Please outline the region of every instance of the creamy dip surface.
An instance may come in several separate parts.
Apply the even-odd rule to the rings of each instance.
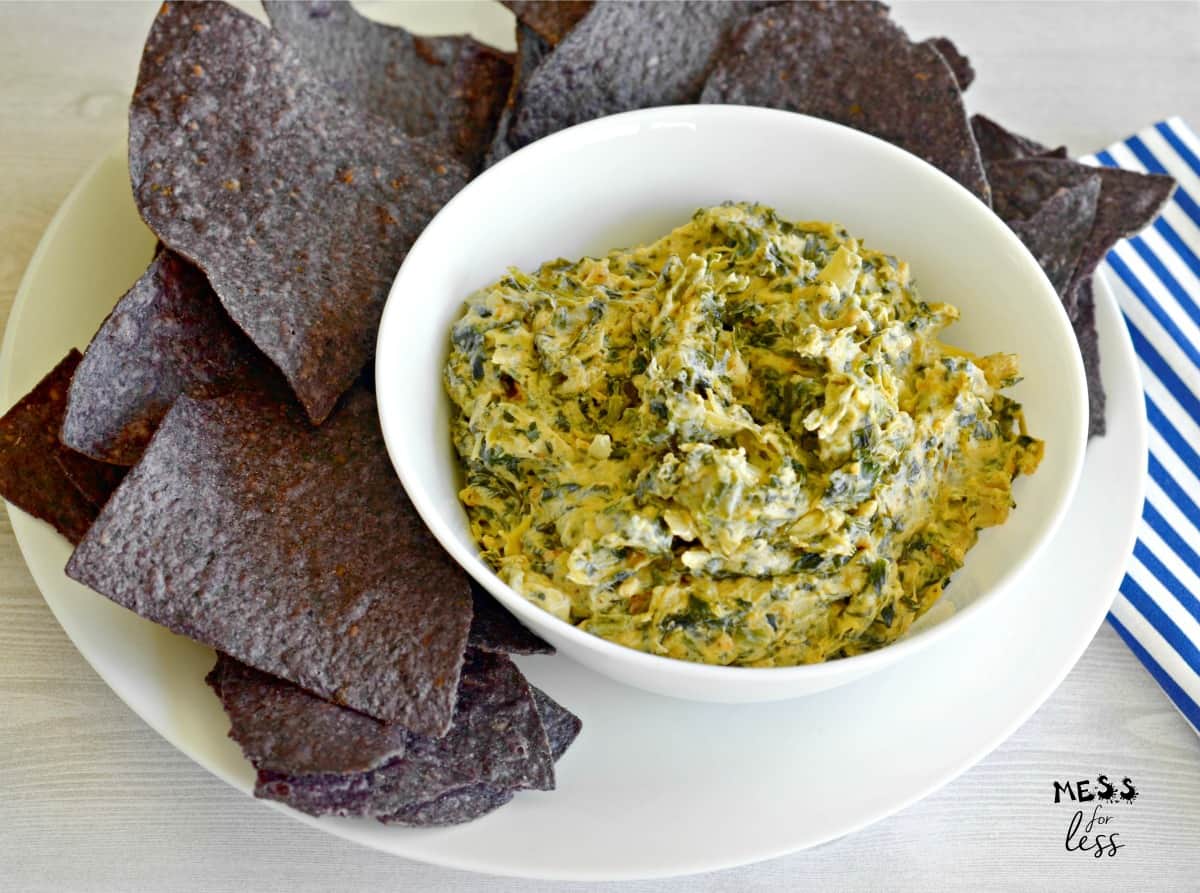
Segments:
[[[463,468],[462,500],[483,557],[512,588],[543,609],[598,636],[654,654],[720,665],[787,666],[857,654],[892,642],[935,602],[983,528],[1003,523],[1012,507],[1012,480],[1036,470],[1044,445],[1026,434],[1020,406],[1000,392],[1019,378],[1016,356],[1000,353],[978,357],[938,341],[940,332],[958,317],[953,305],[922,301],[902,260],[867,248],[835,223],[788,222],[763,205],[731,204],[697,211],[689,222],[653,244],[614,251],[603,257],[553,261],[530,273],[516,271],[471,295],[453,329],[444,382],[454,406],[451,435]]]

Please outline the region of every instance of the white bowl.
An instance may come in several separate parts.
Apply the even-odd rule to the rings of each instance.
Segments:
[[[1003,222],[960,185],[920,159],[877,139],[835,124],[787,112],[737,106],[681,106],[638,111],[595,120],[552,135],[516,153],[478,177],[441,210],[411,249],[392,286],[378,337],[376,384],[383,434],[398,474],[419,513],[448,552],[522,622],[567,656],[609,677],[656,693],[704,701],[749,702],[795,697],[845,684],[894,663],[987,613],[1055,532],[1075,492],[1086,444],[1087,400],[1083,368],[1068,318],[1041,268]],[[945,340],[978,353],[1017,352],[1024,380],[1012,392],[1024,404],[1030,432],[1046,441],[1046,456],[1035,477],[1018,479],[1013,490],[1018,506],[1005,525],[984,531],[940,603],[901,640],[875,652],[821,664],[763,669],[706,666],[637,652],[585,633],[524,600],[482,563],[457,496],[461,479],[449,432],[450,403],[441,384],[451,328],[471,292],[500,278],[510,265],[529,270],[554,257],[576,258],[654,239],[688,220],[693,210],[728,200],[754,200],[775,208],[786,218],[838,221],[873,247],[908,260],[924,297],[957,305],[963,314]]]

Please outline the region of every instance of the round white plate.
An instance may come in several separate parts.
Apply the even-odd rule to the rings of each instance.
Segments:
[[[662,698],[616,684],[559,656],[521,659],[528,677],[582,717],[585,731],[559,765],[557,792],[520,794],[511,804],[475,823],[440,831],[389,828],[368,820],[296,818],[346,838],[412,859],[496,874],[586,880],[665,876],[720,869],[776,856],[842,836],[898,811],[950,781],[1000,744],[1048,697],[1082,653],[1105,615],[1125,567],[1143,498],[1145,418],[1136,359],[1110,290],[1100,284],[1097,314],[1109,401],[1109,435],[1090,444],[1080,490],[1061,531],[1015,591],[972,616],[955,635],[869,679],[804,699],[763,705],[708,705]],[[10,507],[16,537],[46,602],[78,649],[119,696],[166,739],[217,776],[249,793],[252,769],[226,735],[228,725],[217,700],[203,683],[213,652],[133,615],[64,576],[70,546],[47,526]],[[133,208],[122,151],[94,166],[60,209],[29,266],[9,319],[0,366],[0,405],[8,407],[74,346],[84,348],[111,306],[148,263],[154,242]]]
[[[478,822],[441,831],[388,828],[368,820],[295,818],[346,838],[415,860],[497,874],[583,880],[668,876],[719,869],[782,855],[850,833],[903,808],[952,780],[1000,744],[1050,695],[1090,642],[1110,603],[1130,552],[1143,498],[1146,426],[1136,359],[1110,291],[1101,283],[1096,293],[1111,434],[1090,444],[1078,495],[1057,537],[1015,590],[971,616],[954,635],[892,669],[846,687],[794,701],[752,706],[707,705],[661,698],[608,681],[560,657],[519,660],[529,678],[583,717],[585,731],[558,766],[558,791],[522,793],[510,804]],[[83,656],[126,703],[169,742],[220,778],[249,793],[253,771],[227,736],[225,715],[203,681],[213,652],[146,622],[64,577],[70,546],[45,525],[10,507],[12,525],[31,572],[52,611]],[[145,268],[155,242],[133,208],[123,150],[97,163],[60,209],[28,267],[8,322],[0,364],[0,407],[10,406],[73,346],[83,349],[115,301]],[[482,40],[511,43],[510,19],[496,4],[398,4],[392,19],[422,33],[470,31]]]

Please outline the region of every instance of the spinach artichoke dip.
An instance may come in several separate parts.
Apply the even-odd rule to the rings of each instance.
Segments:
[[[958,317],[954,306],[922,301],[902,260],[866,248],[835,223],[790,223],[761,205],[728,204],[696,212],[691,221],[655,243],[580,261],[555,260],[530,273],[515,271],[471,296],[453,329],[444,382],[454,405],[451,435],[465,474],[460,495],[484,558],[515,591],[565,621],[622,645],[674,658],[720,665],[787,666],[856,654],[893,642],[936,600],[983,528],[1003,523],[1012,505],[1012,479],[1037,470],[1044,444],[1026,435],[1020,406],[999,391],[1019,378],[1016,356],[1001,353],[977,357],[939,342],[938,334]]]

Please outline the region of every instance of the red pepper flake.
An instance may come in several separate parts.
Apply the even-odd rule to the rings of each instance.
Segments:
[[[199,64],[194,64],[192,68],[193,74],[198,77],[203,76],[205,72],[203,66]]]
[[[447,167],[443,164],[438,164],[435,168],[435,172],[439,175],[445,175],[447,171]]]
[[[339,172],[338,177],[343,183],[350,184],[354,183],[354,170],[351,168],[347,168]]]

